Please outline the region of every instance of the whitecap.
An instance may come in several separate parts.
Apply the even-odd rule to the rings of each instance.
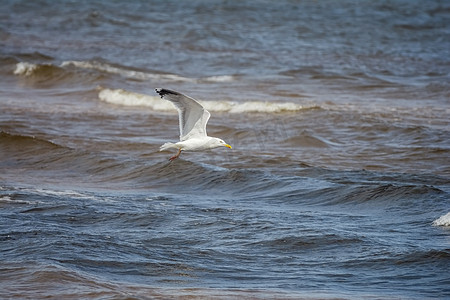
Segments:
[[[133,79],[142,80],[156,79],[159,80],[163,79],[167,80],[185,82],[196,82],[200,81],[209,82],[228,82],[234,80],[234,76],[230,75],[222,75],[210,76],[198,79],[199,78],[191,78],[178,75],[174,74],[164,73],[154,73],[139,71],[128,69],[124,67],[118,67],[105,63],[98,62],[94,61],[64,61],[61,65],[61,67],[73,66],[78,68],[87,69],[92,69],[107,73],[120,75],[124,77]]]
[[[17,62],[14,72],[15,75],[30,76],[32,75],[39,66],[39,65],[31,63],[25,62],[19,62],[18,64]]]
[[[63,61],[58,67],[64,68],[71,67],[88,70],[95,70],[101,72],[123,76],[123,77],[132,79],[145,81],[146,80],[166,80],[182,82],[207,82],[216,83],[234,81],[234,76],[230,75],[219,75],[200,78],[191,78],[169,73],[156,73],[140,71],[120,66],[114,66],[110,64],[94,61],[74,61]],[[14,71],[14,75],[30,76],[42,65],[25,62],[18,62]],[[49,63],[48,66],[52,66]]]
[[[212,112],[224,112],[240,114],[241,113],[270,113],[293,112],[311,108],[317,108],[317,106],[309,107],[305,107],[301,105],[290,102],[275,102],[253,101],[236,102],[234,101],[199,101],[206,109]],[[160,97],[156,96],[151,96],[132,92],[121,89],[111,89],[105,88],[100,90],[99,94],[99,98],[101,101],[113,104],[125,106],[142,106],[149,107],[155,111],[175,111],[174,105],[167,101],[161,101]]]
[[[219,75],[215,76],[211,76],[203,78],[201,80],[209,82],[229,82],[234,80],[235,79],[234,76],[230,75]]]
[[[450,212],[433,221],[433,225],[436,226],[450,226]]]
[[[0,205],[5,204],[23,204],[27,205],[29,204],[33,204],[33,202],[23,200],[12,198],[8,195],[3,195],[5,196],[0,196]]]
[[[61,67],[67,67],[71,66],[76,67],[82,69],[91,69],[107,73],[120,75],[125,77],[130,78],[141,80],[147,80],[153,78],[150,74],[143,72],[131,70],[127,70],[123,68],[115,67],[111,65],[105,63],[84,61],[64,61],[61,65]]]
[[[66,67],[71,66],[83,69],[91,69],[107,73],[120,75],[127,78],[135,79],[139,80],[160,79],[164,79],[176,81],[189,82],[194,82],[195,79],[185,77],[173,74],[162,74],[152,73],[127,69],[123,67],[118,67],[110,65],[110,64],[93,61],[64,61],[61,65],[61,67]]]
[[[160,96],[150,96],[142,94],[130,92],[122,89],[101,89],[99,93],[99,99],[105,102],[117,105],[128,106],[144,106],[149,107],[153,110],[158,111],[175,111],[175,109],[171,103],[167,101],[161,101]]]

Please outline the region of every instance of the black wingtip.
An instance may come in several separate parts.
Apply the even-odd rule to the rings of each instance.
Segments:
[[[160,88],[156,88],[155,90],[161,97],[162,99],[165,95],[169,94],[178,95],[180,94],[178,93],[177,92],[166,89]]]

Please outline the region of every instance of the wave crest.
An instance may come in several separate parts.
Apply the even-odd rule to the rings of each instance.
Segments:
[[[36,74],[43,69],[49,69],[66,70],[72,68],[87,70],[92,70],[104,74],[118,75],[130,79],[143,81],[152,80],[164,80],[180,82],[189,82],[196,83],[201,82],[214,83],[229,82],[235,80],[235,75],[218,75],[196,78],[186,77],[175,74],[156,72],[158,71],[144,71],[133,69],[128,67],[95,61],[63,61],[60,65],[56,65],[48,63],[42,64],[38,64],[27,62],[20,62],[16,64],[16,69],[12,72],[17,75],[28,77]]]
[[[194,78],[186,77],[175,74],[142,71],[136,70],[122,66],[117,66],[106,63],[99,62],[95,61],[66,61],[61,64],[61,67],[69,67],[71,66],[83,69],[89,69],[111,74],[115,74],[128,78],[138,80],[144,80],[142,81],[153,79],[161,80],[166,80],[184,82],[226,82],[234,80],[234,76],[230,75],[223,75],[211,76],[200,78]]]
[[[433,220],[433,225],[436,226],[446,226],[446,227],[450,226],[450,212],[442,216],[434,221]]]
[[[64,148],[64,147],[56,144],[48,140],[38,138],[34,136],[21,135],[11,134],[0,130],[0,144],[6,149],[14,147],[17,151],[21,150],[26,151],[31,147],[35,146],[37,147],[50,149],[49,148],[57,149],[55,148]]]
[[[15,71],[14,69],[14,74],[17,75],[31,76],[35,71],[38,67],[38,65],[30,63],[24,62],[20,62],[18,63],[17,63]]]
[[[294,112],[308,109],[317,108],[317,106],[308,106],[308,107],[290,102],[275,102],[253,101],[238,102],[232,101],[199,101],[206,109],[212,112],[245,113],[271,113]],[[171,103],[167,101],[162,101],[159,96],[151,96],[132,92],[121,89],[112,89],[102,88],[99,93],[99,99],[102,101],[113,104],[125,106],[142,106],[149,107],[155,111],[174,111],[175,109]]]
[[[79,83],[88,82],[90,83],[100,78],[101,74],[81,74],[72,70],[56,65],[49,63],[42,63],[38,64],[27,62],[17,62],[13,73],[14,75],[24,77],[30,83],[37,84],[37,86],[46,86],[57,85],[59,86],[67,84],[73,85]]]
[[[47,73],[60,70],[60,68],[52,65],[50,64],[35,64],[27,62],[20,62],[16,64],[16,67],[13,73],[16,75],[26,76],[27,77],[32,76],[39,73]]]

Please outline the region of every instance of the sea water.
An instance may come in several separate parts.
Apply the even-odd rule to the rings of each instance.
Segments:
[[[0,298],[115,299],[128,298],[259,299],[444,299],[450,297],[449,173],[450,4],[443,1],[56,1],[41,0],[0,2]],[[207,134],[222,138],[234,147],[199,153],[183,153],[177,161],[167,161],[174,153],[158,151],[161,144],[179,139],[178,116],[173,106],[155,93],[154,88],[169,88],[198,99],[211,113]]]

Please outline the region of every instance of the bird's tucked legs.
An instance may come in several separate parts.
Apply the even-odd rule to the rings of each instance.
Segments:
[[[176,159],[180,156],[182,150],[180,149],[179,149],[176,155],[173,156],[168,160],[172,161]]]

